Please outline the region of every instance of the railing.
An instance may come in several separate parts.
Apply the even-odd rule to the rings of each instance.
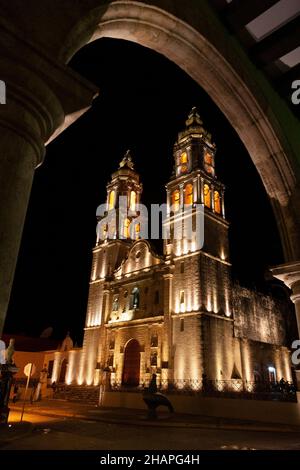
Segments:
[[[271,400],[297,402],[296,388],[292,382],[250,382],[239,379],[225,380],[194,380],[190,379],[164,380],[163,379],[158,382],[158,391],[169,394],[201,395],[211,397],[241,398],[248,399]],[[137,387],[130,387],[116,381],[111,381],[110,391],[142,392],[147,388],[148,384],[143,384]]]
[[[51,387],[53,390],[53,398],[68,399],[76,401],[87,400],[94,400],[96,396],[98,399],[99,393],[99,386],[89,386],[83,385],[81,386],[73,384],[74,385],[67,385],[62,383],[54,385],[54,388],[52,384]]]
[[[15,378],[13,381],[13,385],[16,385],[20,387],[26,387],[27,379],[28,378]],[[36,378],[30,378],[29,384],[29,388],[37,385],[37,384],[39,380]]]
[[[176,380],[158,380],[158,391],[168,395],[176,394],[193,396],[198,395],[205,397],[236,398],[259,400],[269,400],[291,402],[297,402],[296,388],[292,382],[256,382],[242,381],[241,379],[223,380],[204,380],[178,379]],[[124,391],[134,393],[135,392],[143,393],[148,387],[148,383],[142,384],[136,387],[132,386],[127,386],[115,380],[112,379],[108,391],[115,392]],[[82,387],[82,389],[88,388],[84,386],[59,384],[55,388],[54,393],[54,397],[66,398],[76,392]],[[88,387],[92,389],[97,387]]]

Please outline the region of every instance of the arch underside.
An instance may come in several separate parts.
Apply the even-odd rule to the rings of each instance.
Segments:
[[[183,21],[159,8],[147,5],[142,2],[120,0],[107,5],[99,22],[90,38],[89,42],[102,38],[112,38],[130,41],[152,49],[168,58],[182,69],[204,89],[220,109],[234,128],[247,149],[251,158],[257,169],[272,204],[280,233],[284,252],[286,260],[296,259],[299,255],[298,240],[298,226],[297,217],[291,205],[291,196],[295,193],[296,179],[291,163],[294,159],[286,151],[278,134],[279,125],[269,109],[267,115],[259,100],[220,52],[200,33]]]

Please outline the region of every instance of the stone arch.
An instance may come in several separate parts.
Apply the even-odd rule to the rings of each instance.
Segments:
[[[170,7],[163,1],[157,2],[162,8],[143,2],[116,0],[94,9],[73,28],[60,52],[60,57],[66,61],[79,49],[87,43],[102,38],[120,39],[134,42],[160,53],[179,66],[205,90],[221,110],[238,134],[245,146],[260,175],[274,210],[286,260],[293,260],[300,257],[299,238],[299,225],[300,205],[297,201],[297,195],[299,190],[296,186],[296,158],[290,142],[288,143],[281,125],[265,99],[261,88],[255,84],[249,85],[246,68],[242,64],[240,74],[208,38],[212,36],[211,31],[207,34],[201,33],[187,22],[182,20],[184,13],[178,7],[176,16],[166,10]]]

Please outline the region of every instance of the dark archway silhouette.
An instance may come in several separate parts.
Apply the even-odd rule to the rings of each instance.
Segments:
[[[124,364],[122,380],[122,385],[133,387],[139,386],[140,372],[140,346],[137,340],[132,339],[134,340],[130,340],[125,349],[124,360]]]
[[[58,382],[61,383],[65,382],[66,371],[67,367],[67,361],[68,360],[64,359],[61,364],[61,366],[59,378]]]

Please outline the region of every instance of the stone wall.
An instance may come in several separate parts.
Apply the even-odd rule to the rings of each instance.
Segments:
[[[285,316],[289,314],[289,307],[281,303],[270,297],[237,285],[235,285],[233,291],[234,327],[235,337],[246,338],[256,341],[278,345],[284,345],[286,342],[286,327]]]
[[[199,315],[181,315],[177,317],[173,317],[173,342],[174,378],[177,383],[178,381],[178,386],[186,380],[190,380],[195,381],[195,387],[199,387],[199,383],[202,378],[203,368],[203,350],[201,324],[201,319]]]
[[[203,355],[204,357],[204,371],[208,378],[214,380],[231,380],[234,369],[237,369],[241,376],[241,361],[239,351],[235,349],[235,341],[233,335],[233,326],[232,321],[220,318],[206,314],[202,316]]]
[[[298,393],[298,403],[284,403],[276,401],[258,400],[246,400],[235,398],[223,398],[203,397],[199,395],[170,395],[169,397],[176,412],[196,415],[211,416],[254,421],[268,423],[268,422],[292,425],[300,425],[300,393]],[[143,409],[147,412],[146,406],[142,399],[142,393],[108,392],[105,395],[103,405],[109,407],[122,407],[134,409]]]
[[[249,382],[260,381],[267,382],[271,380],[269,368],[275,368],[275,380],[280,382],[281,378],[292,383],[291,361],[290,352],[285,346],[277,346],[261,342],[244,339],[239,339],[241,351],[242,363],[242,368],[243,378]]]

